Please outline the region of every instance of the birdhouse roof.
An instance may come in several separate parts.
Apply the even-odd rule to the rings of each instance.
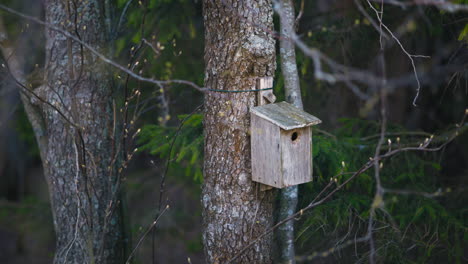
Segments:
[[[314,116],[286,102],[279,102],[281,103],[268,104],[256,107],[251,108],[251,113],[252,113],[264,119],[269,121],[285,130],[289,130],[293,129],[306,127],[314,125],[321,123],[321,120]]]

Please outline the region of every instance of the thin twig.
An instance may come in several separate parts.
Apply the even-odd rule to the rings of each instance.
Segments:
[[[363,165],[359,170],[353,173],[351,177],[350,177],[340,184],[323,198],[319,200],[318,199],[333,182],[329,182],[325,188],[316,196],[316,198],[305,207],[301,209],[291,216],[280,221],[278,223],[261,234],[255,239],[250,242],[230,259],[225,263],[232,263],[238,258],[247,250],[254,245],[264,237],[272,232],[280,226],[288,221],[301,215],[305,212],[318,206],[329,200],[332,196],[340,190],[346,185],[358,176],[365,172],[369,169],[374,166],[374,161],[370,160]],[[459,135],[456,131],[453,136],[447,139],[448,140],[439,146],[430,148],[428,147],[431,142],[430,140],[422,144],[418,147],[413,147],[401,148],[386,152],[385,154],[382,154],[377,157],[378,161],[391,157],[399,153],[411,151],[434,152],[439,151],[450,143]],[[463,123],[468,114],[468,110],[463,118],[461,123]]]
[[[149,233],[149,232],[153,230],[154,226],[155,227],[159,220],[169,208],[169,205],[167,205],[161,212],[155,220],[148,228],[146,231],[139,240],[136,246],[132,251],[126,262],[126,264],[129,264],[132,258],[137,250],[138,249],[145,238]]]
[[[366,0],[370,8],[375,12],[380,24],[380,27],[383,27],[391,36],[394,40],[400,47],[404,54],[407,56],[411,63],[416,80],[417,84],[416,94],[413,100],[413,106],[417,106],[416,102],[419,96],[421,88],[421,84],[418,75],[415,63],[413,58],[429,58],[429,56],[419,55],[413,55],[408,52],[400,41],[394,34],[382,21],[382,13],[379,17],[379,12],[370,2],[370,0]]]
[[[35,17],[30,16],[17,11],[10,8],[0,3],[0,9],[23,18],[34,22],[38,24],[42,25],[48,29],[56,31],[69,38],[81,44],[92,53],[98,57],[103,61],[108,64],[126,73],[135,79],[140,81],[154,84],[158,85],[177,84],[181,84],[189,86],[203,93],[207,92],[207,89],[199,86],[192,82],[184,80],[176,80],[178,79],[163,81],[150,78],[144,77],[129,70],[125,67],[113,61],[105,56],[90,45],[82,41],[77,37],[64,30],[53,25],[43,21]]]

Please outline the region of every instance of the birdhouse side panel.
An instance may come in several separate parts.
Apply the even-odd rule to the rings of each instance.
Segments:
[[[282,188],[281,169],[281,159],[280,128],[272,123],[261,118],[251,113],[251,140],[252,174],[252,180],[260,183],[279,188]]]
[[[312,167],[311,144],[312,137],[310,127],[302,128],[290,130],[281,130],[282,165],[283,169],[283,184],[286,186],[292,186],[312,181]]]

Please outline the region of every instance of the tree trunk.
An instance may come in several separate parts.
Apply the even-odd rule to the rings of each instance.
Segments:
[[[281,38],[280,41],[280,52],[281,68],[284,79],[286,100],[302,110],[303,108],[298,71],[297,67],[295,49],[295,44],[291,38],[295,33],[295,17],[294,6],[292,0],[281,0],[278,10],[280,17]],[[294,221],[291,220],[278,228],[278,239],[280,251],[279,263],[295,263],[294,230]],[[280,199],[279,220],[284,219],[295,213],[298,199],[298,186],[292,186],[281,190]]]
[[[208,263],[222,263],[227,261],[242,249],[250,241],[273,225],[273,203],[274,191],[259,191],[259,185],[251,181],[250,132],[249,108],[255,105],[255,92],[230,93],[212,91],[205,96],[205,114],[204,118],[205,140],[204,180],[202,196],[203,212],[203,234],[206,259]],[[256,77],[273,76],[275,69],[275,42],[271,34],[273,26],[273,14],[271,2],[267,0],[228,1],[222,0],[204,0],[205,41],[205,84],[209,89],[228,91],[254,89]],[[242,255],[235,263],[272,263],[272,236],[267,236]]]
[[[58,109],[40,101],[35,103],[40,107],[45,126],[46,141],[41,149],[45,177],[48,183],[57,241],[56,254],[53,263],[116,263],[123,262],[123,245],[121,231],[121,223],[117,209],[109,211],[109,205],[115,197],[116,169],[114,160],[115,145],[113,140],[118,135],[113,135],[114,126],[110,77],[105,68],[105,64],[77,43],[55,31],[46,29],[46,68],[44,85],[35,91],[46,101]],[[102,52],[106,39],[103,15],[103,1],[93,0],[85,1],[45,0],[46,22],[63,28]]]

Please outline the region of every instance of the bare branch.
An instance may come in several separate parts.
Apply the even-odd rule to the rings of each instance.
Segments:
[[[158,85],[158,86],[170,84],[181,84],[189,86],[203,93],[207,92],[207,89],[199,86],[192,82],[184,80],[171,80],[163,81],[145,77],[142,76],[113,61],[105,56],[90,45],[82,41],[77,37],[62,29],[50,24],[43,21],[35,17],[29,16],[12,9],[0,3],[0,9],[23,18],[34,22],[38,24],[42,25],[48,29],[56,31],[73,40],[79,43],[92,53],[101,59],[101,60],[127,74],[137,80]]]
[[[289,217],[282,220],[250,242],[226,263],[233,263],[238,258],[247,250],[254,245],[264,237],[291,219],[296,218],[302,215],[307,211],[312,209],[326,202],[336,193],[354,179],[374,166],[374,161],[378,162],[403,152],[413,151],[430,152],[434,152],[439,151],[450,143],[459,135],[458,130],[456,130],[451,137],[450,137],[442,144],[436,147],[429,148],[431,140],[426,141],[418,147],[414,147],[400,148],[386,152],[385,154],[381,154],[373,158],[361,166],[361,168],[353,173],[349,178],[344,181],[322,198],[321,198],[326,192],[335,182],[335,178],[341,174],[341,173],[331,178],[331,180],[313,200],[308,205]],[[460,123],[464,124],[465,120],[468,115],[468,109],[464,115]]]
[[[169,208],[169,205],[167,205],[161,212],[158,216],[153,222],[147,229],[143,235],[141,237],[138,242],[136,246],[132,251],[130,255],[126,261],[126,264],[129,264],[135,253],[145,238],[149,233],[149,232],[153,230],[157,224],[159,220]]]
[[[408,52],[404,47],[400,41],[388,27],[383,23],[382,18],[382,13],[376,9],[375,8],[371,3],[370,0],[366,0],[369,6],[375,13],[378,19],[380,24],[380,28],[382,28],[383,27],[391,36],[394,40],[400,47],[401,49],[406,55],[410,61],[413,69],[414,74],[417,84],[416,94],[413,100],[413,106],[417,106],[416,102],[419,96],[421,88],[421,86],[417,71],[413,57],[414,58],[429,58],[428,56],[420,55],[413,55]],[[381,29],[380,30],[381,33]]]
[[[398,6],[402,8],[406,8],[412,6],[432,6],[441,10],[443,10],[451,13],[462,12],[467,12],[468,10],[468,5],[462,4],[457,4],[444,0],[417,0],[407,1],[387,0],[371,0],[369,1],[376,2],[383,2],[387,4]]]

